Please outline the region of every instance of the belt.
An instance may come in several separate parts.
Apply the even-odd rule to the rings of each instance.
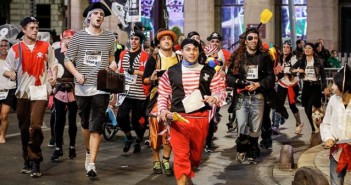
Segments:
[[[8,92],[10,90],[6,89],[2,89],[4,90],[0,90],[0,92]]]
[[[250,91],[252,92],[248,91],[242,91],[240,94],[247,96],[252,96],[257,94],[260,92],[254,91]]]
[[[303,81],[304,85],[307,85],[305,84],[310,85],[320,85],[320,82],[318,81]]]

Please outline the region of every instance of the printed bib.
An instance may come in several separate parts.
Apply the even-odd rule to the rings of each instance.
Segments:
[[[258,78],[258,65],[248,65],[247,78],[249,80],[257,80]]]
[[[137,79],[137,75],[132,75],[125,71],[124,72],[125,78],[125,82],[129,84],[136,84]]]
[[[0,100],[5,100],[7,98],[9,91],[7,90],[8,91],[0,92]]]
[[[102,62],[102,52],[100,51],[86,51],[84,58],[83,64],[90,66],[96,66],[97,64]]]

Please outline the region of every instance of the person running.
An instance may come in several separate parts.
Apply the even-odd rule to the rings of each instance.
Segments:
[[[178,63],[180,59],[176,53],[172,51],[173,44],[177,37],[173,31],[166,29],[160,29],[157,34],[156,38],[160,48],[155,58],[152,56],[148,58],[143,76],[143,82],[147,85],[151,85],[151,93],[148,108],[147,115],[152,114],[157,115],[157,99],[158,95],[157,88],[159,78],[162,73],[170,67]],[[158,135],[165,129],[163,121],[158,121],[155,116],[149,116],[150,143],[152,150],[154,162],[153,163],[153,172],[156,174],[161,174],[162,172],[161,164],[159,155],[162,143],[164,149],[162,162],[162,166],[166,175],[170,177],[173,173],[169,161],[171,152],[171,148],[170,144],[168,140],[169,133],[167,132],[163,133],[163,135]]]
[[[101,142],[102,124],[105,119],[105,112],[108,106],[109,100],[109,93],[104,91],[97,90],[97,74],[99,70],[106,69],[108,66],[112,71],[117,69],[116,63],[114,60],[114,36],[112,33],[101,28],[104,18],[112,14],[104,4],[98,2],[90,5],[83,11],[84,23],[84,29],[76,33],[69,44],[67,53],[65,57],[65,67],[75,78],[75,86],[74,90],[78,107],[78,112],[81,119],[82,132],[83,134],[86,150],[86,158],[85,163],[86,175],[89,177],[93,177],[97,176],[96,166],[95,165],[99,148]]]
[[[192,39],[185,39],[181,45],[183,61],[169,68],[162,76],[159,81],[158,111],[161,119],[166,122],[169,116],[175,112],[179,114],[187,120],[180,120],[172,121],[170,125],[170,140],[174,155],[174,172],[178,185],[192,184],[191,179],[195,175],[194,170],[199,166],[203,149],[208,131],[209,119],[209,111],[213,105],[221,106],[225,100],[227,94],[225,90],[225,84],[220,75],[212,68],[198,63],[199,51],[200,44],[196,41]]]
[[[262,47],[262,42],[259,36],[259,31],[255,28],[250,28],[245,32],[245,36],[236,52],[231,55],[231,59],[232,63],[228,70],[227,77],[227,85],[236,88],[238,93],[236,103],[235,105],[239,136],[236,141],[237,145],[237,161],[244,164],[256,164],[256,158],[260,155],[260,150],[258,146],[258,139],[260,135],[264,110],[265,96],[262,95],[274,87],[275,77],[273,71],[273,61],[269,55]]]
[[[133,153],[141,153],[141,144],[144,135],[147,118],[145,114],[146,100],[146,95],[148,94],[149,86],[142,85],[142,78],[144,71],[146,62],[149,57],[148,53],[141,50],[141,44],[145,38],[143,34],[140,30],[135,29],[129,36],[130,48],[129,50],[122,51],[120,57],[119,68],[119,72],[125,74],[126,78],[125,84],[127,93],[124,100],[120,106],[117,115],[117,121],[122,130],[125,134],[126,140],[123,148],[123,152],[128,152],[130,148],[134,141],[131,132],[132,128],[130,127],[131,123],[137,137],[134,147]],[[132,113],[131,118],[130,117],[130,112]]]
[[[2,75],[4,72],[3,67],[5,64],[5,60],[7,56],[9,47],[9,43],[8,40],[3,39],[0,43],[0,96],[0,109],[1,113],[0,130],[0,144],[2,144],[6,142],[5,137],[6,139],[6,134],[8,127],[8,115],[10,111],[10,109],[16,110],[16,98],[15,94],[16,88],[16,82],[11,80],[7,78]]]
[[[17,89],[15,93],[18,99],[17,110],[17,118],[19,122],[19,127],[21,131],[22,147],[22,154],[24,161],[24,166],[20,173],[30,173],[32,177],[39,177],[42,175],[40,167],[40,162],[44,161],[41,149],[41,145],[44,139],[44,136],[41,128],[43,123],[44,114],[47,106],[48,100],[52,85],[55,85],[57,73],[57,66],[54,60],[54,56],[52,47],[48,42],[37,40],[37,36],[39,29],[39,23],[35,17],[26,17],[21,21],[22,31],[24,35],[23,41],[13,45],[9,51],[4,68],[4,76],[13,80],[17,80]],[[50,78],[47,74],[49,67],[51,70],[52,74]]]
[[[281,72],[277,75],[279,80],[278,79],[278,84],[277,91],[278,95],[284,103],[286,98],[288,95],[289,105],[291,110],[294,115],[296,122],[295,134],[300,134],[302,130],[304,124],[301,120],[299,111],[296,105],[297,97],[300,89],[299,84],[299,79],[296,77],[291,75],[290,71],[290,67],[296,63],[296,58],[292,54],[292,48],[290,42],[285,42],[283,45],[283,52],[281,56],[280,64],[281,68]],[[281,121],[281,114],[275,111],[275,115],[273,119],[272,129],[274,133],[279,133],[279,125]]]
[[[329,95],[330,93],[326,83],[326,76],[322,61],[315,56],[315,48],[313,43],[306,43],[304,53],[301,60],[298,60],[290,69],[290,73],[299,73],[300,77],[303,81],[303,86],[301,98],[302,104],[305,110],[305,112],[310,123],[312,130],[312,134],[313,134],[319,131],[314,127],[312,117],[312,107],[318,108],[322,107],[321,106],[322,94],[322,90],[325,96]]]
[[[51,159],[53,161],[58,161],[63,155],[62,144],[63,146],[63,137],[64,129],[66,122],[66,113],[68,110],[68,118],[69,128],[68,130],[70,142],[69,143],[69,158],[72,159],[76,158],[75,144],[77,132],[76,118],[78,109],[74,92],[74,83],[73,85],[74,76],[64,68],[64,58],[67,51],[68,45],[72,38],[74,34],[74,30],[65,30],[62,35],[62,40],[61,47],[54,50],[55,56],[61,69],[63,69],[63,74],[57,79],[58,83],[55,88],[54,97],[55,120],[54,129],[54,133],[56,145],[56,148],[53,153]]]

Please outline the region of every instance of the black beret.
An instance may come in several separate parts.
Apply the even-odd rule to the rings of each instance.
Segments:
[[[110,16],[111,14],[110,10],[102,3],[101,2],[97,2],[95,3],[94,3],[90,5],[85,9],[83,13],[83,17],[87,17],[89,11],[93,10],[98,8],[103,10],[104,14],[105,14],[104,17]]]
[[[187,38],[183,40],[181,44],[181,48],[182,50],[184,46],[188,44],[193,44],[194,46],[199,48],[200,46],[200,45],[196,40]]]
[[[198,32],[194,31],[190,32],[189,32],[187,36],[188,39],[189,37],[189,40],[192,36],[196,35],[200,36]]]
[[[135,36],[140,38],[141,41],[145,40],[145,37],[142,31],[138,30],[135,30],[130,32],[130,36],[129,37]]]

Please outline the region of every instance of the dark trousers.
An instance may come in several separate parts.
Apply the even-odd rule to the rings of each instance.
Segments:
[[[307,84],[309,83],[304,83],[303,89],[302,92],[302,105],[304,106],[305,112],[309,121],[313,132],[315,131],[315,129],[313,125],[312,114],[312,108],[314,107],[318,108],[321,107],[321,96],[322,98],[321,85],[319,84],[313,85]]]
[[[145,130],[145,126],[147,121],[147,118],[145,114],[145,108],[144,103],[145,105],[145,100],[141,100],[133,99],[126,98],[122,104],[120,106],[117,115],[117,121],[123,132],[131,132],[133,126],[133,128],[137,135],[139,141],[141,141],[143,138]],[[131,113],[131,119],[130,116],[130,111]],[[132,123],[132,127],[131,126]]]
[[[299,86],[297,85],[293,87],[293,88],[295,95],[295,103],[292,104],[289,100],[289,106],[291,110],[294,114],[298,112],[299,112],[299,111],[296,105],[296,102],[299,91]],[[287,98],[288,89],[286,88],[284,88],[279,85],[278,84],[277,92],[283,102],[285,102],[286,96]]]
[[[19,127],[21,131],[22,151],[22,155],[25,160],[37,161],[41,162],[43,159],[41,148],[42,143],[44,138],[41,127],[43,122],[44,113],[47,106],[47,100],[40,100],[32,101],[28,99],[18,99],[17,110],[17,118],[19,123]]]
[[[66,103],[59,100],[55,98],[54,100],[54,104],[56,112],[55,129],[54,127],[55,133],[56,148],[62,148],[63,141],[63,137],[64,129],[66,121],[66,115],[68,109],[68,119],[69,127],[68,131],[70,140],[70,145],[68,146],[75,146],[75,142],[77,133],[77,127],[76,123],[77,111],[78,107],[76,102],[72,102]]]

